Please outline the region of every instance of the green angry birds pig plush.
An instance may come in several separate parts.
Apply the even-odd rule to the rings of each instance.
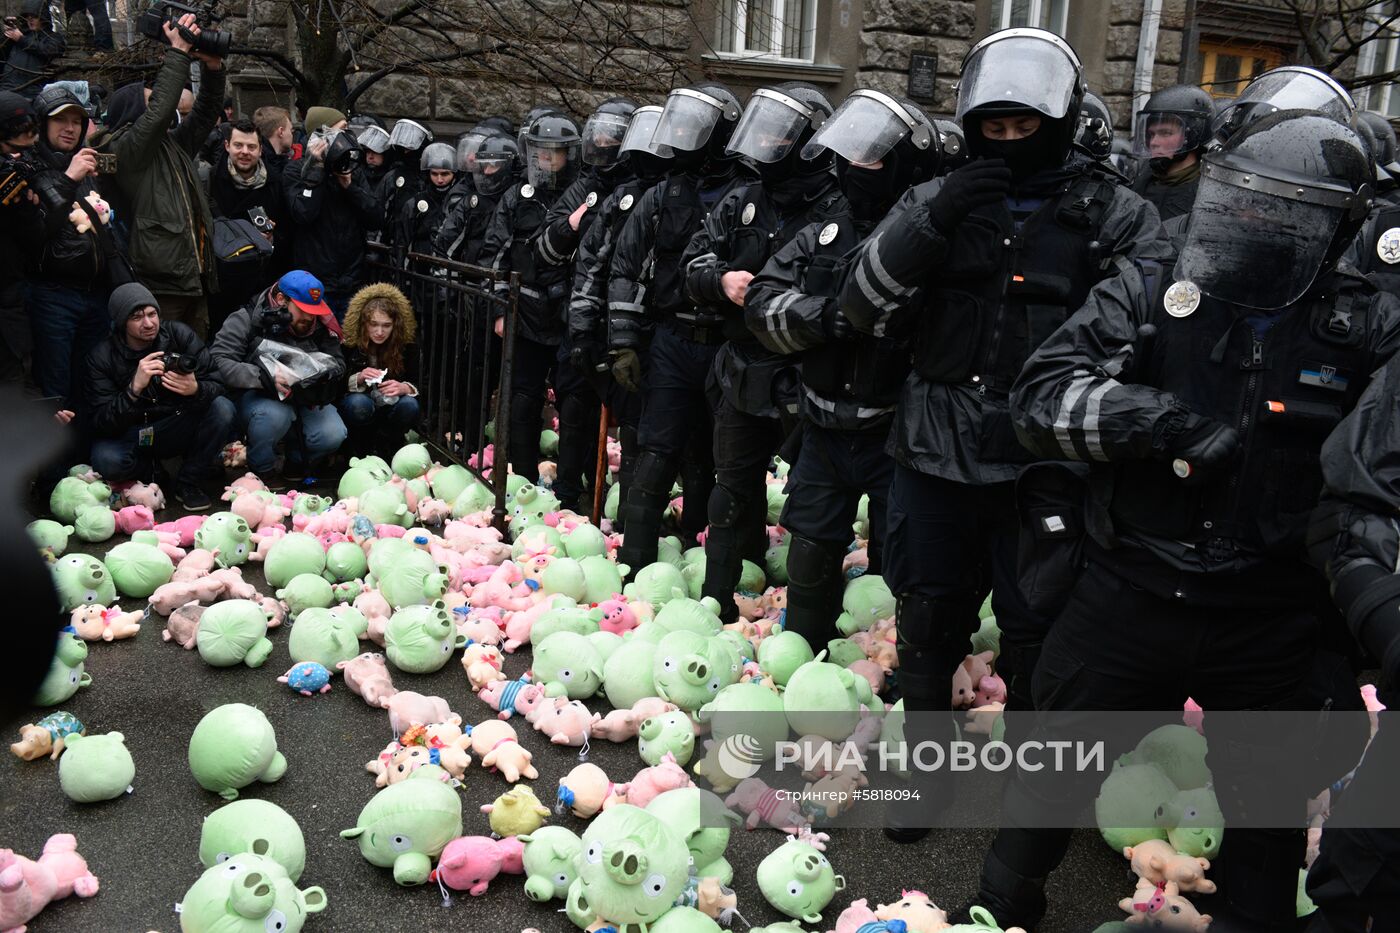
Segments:
[[[576,602],[582,601],[586,598],[587,587],[582,566],[576,559],[565,557],[556,557],[544,570],[540,578],[541,588],[546,594],[560,594],[569,596]]]
[[[579,876],[588,905],[599,917],[613,924],[651,924],[670,909],[685,886],[688,876],[689,852],[682,840],[656,816],[632,805],[620,804],[607,809],[593,820],[582,837],[583,853],[579,864]]]
[[[1143,737],[1132,752],[1120,757],[1118,764],[1156,764],[1178,789],[1186,790],[1204,787],[1211,782],[1211,773],[1205,762],[1207,742],[1204,736],[1186,725],[1177,723],[1160,726]]]
[[[380,593],[393,608],[398,609],[409,606],[425,605],[441,599],[448,589],[449,581],[449,568],[435,563],[428,552],[410,546],[408,550],[401,553],[384,574],[375,573]],[[373,553],[370,568],[374,569]]]
[[[203,820],[199,845],[199,858],[205,868],[212,868],[242,853],[250,853],[270,859],[282,867],[291,881],[298,881],[305,867],[306,850],[303,834],[295,819],[279,806],[268,801],[247,798],[229,803],[208,814]]]
[[[1157,821],[1158,827],[1166,827],[1168,841],[1178,852],[1192,857],[1213,859],[1218,856],[1223,837],[1224,818],[1213,790],[1208,787],[1180,791],[1166,804]]]
[[[782,913],[808,924],[821,923],[821,914],[837,892],[845,888],[845,879],[836,873],[824,855],[806,842],[791,839],[762,860],[757,870],[757,880],[762,895],[769,904]]]
[[[91,685],[93,679],[85,670],[85,661],[88,655],[87,644],[74,635],[64,632],[58,635],[56,651],[50,663],[49,671],[33,695],[32,702],[38,706],[56,706],[67,701],[80,689]]]
[[[287,645],[292,660],[297,663],[318,662],[334,673],[339,662],[352,660],[360,653],[357,627],[364,616],[347,606],[330,609],[316,607],[303,610],[292,626]]]
[[[274,728],[261,711],[247,704],[235,703],[218,706],[205,715],[197,725],[190,740],[188,758],[192,773],[204,789],[218,793],[227,800],[236,799],[239,789],[257,781],[270,784],[280,779],[286,771],[287,761],[277,749]]]
[[[247,562],[252,549],[251,544],[252,530],[244,519],[230,512],[219,512],[209,516],[195,532],[195,544],[197,548],[217,552],[216,563],[221,567],[237,566]]]
[[[652,677],[657,696],[687,711],[694,711],[713,699],[726,682],[715,669],[708,655],[709,642],[704,636],[682,630],[665,635],[656,646],[652,664]]]
[[[687,593],[687,585],[680,569],[672,563],[658,561],[640,569],[624,589],[624,593],[630,601],[643,601],[651,604],[654,610],[659,611],[666,603],[675,598],[685,597]]]
[[[158,548],[148,544],[125,542],[109,550],[104,561],[119,592],[126,597],[147,598],[160,586],[170,581],[175,569],[171,559]]]
[[[774,586],[786,586],[789,582],[787,571],[787,565],[790,543],[785,539],[783,542],[766,550],[764,555],[765,567],[768,579]]]
[[[85,507],[100,505],[105,507],[108,503],[106,496],[99,496],[93,486],[75,477],[64,477],[55,485],[50,497],[50,510],[56,519],[67,524],[73,524],[79,510]],[[101,489],[108,488],[102,485]]]
[[[604,602],[623,591],[622,577],[627,571],[626,565],[620,565],[603,555],[588,555],[579,559],[579,564],[583,572],[585,589],[583,601],[592,604]]]
[[[757,661],[762,671],[770,676],[779,687],[785,687],[795,672],[803,665],[811,662],[815,657],[812,649],[803,637],[795,632],[783,631],[765,638],[759,645]]]
[[[293,532],[283,536],[272,544],[264,563],[264,572],[269,585],[279,588],[285,587],[297,576],[308,574],[320,575],[326,569],[326,553],[320,541],[312,535],[302,532]]]
[[[94,803],[118,798],[130,788],[135,775],[135,766],[131,755],[124,744],[124,736],[118,732],[99,735],[72,734],[66,738],[64,755],[59,759],[59,775],[61,788],[69,798],[78,803]]]
[[[646,808],[683,840],[696,867],[696,875],[703,878],[717,877],[721,884],[730,885],[734,871],[724,857],[732,829],[741,825],[742,819],[726,806],[715,793],[695,787],[685,787],[664,792],[653,799]]]
[[[387,786],[373,797],[361,811],[355,827],[341,832],[342,838],[357,840],[362,856],[373,865],[392,868],[396,883],[407,886],[426,883],[431,870],[431,860],[439,855],[448,842],[460,835],[462,830],[462,810],[460,795],[445,779],[448,774],[436,765],[424,765],[415,770],[407,779]]]
[[[557,595],[550,598],[552,608],[542,613],[531,628],[529,641],[533,645],[539,645],[556,633],[566,632],[582,636],[586,636],[599,631],[599,625],[603,617],[603,610],[577,605],[569,596]]]
[[[784,709],[790,726],[798,735],[817,734],[834,742],[846,739],[858,723],[861,705],[872,703],[872,694],[869,682],[863,677],[821,660],[815,660],[798,668],[789,680],[783,695]]]
[[[473,478],[452,501],[452,514],[454,518],[459,518],[493,508],[495,503],[493,490]]]
[[[465,646],[466,636],[459,634],[445,605],[440,599],[430,605],[410,606],[397,610],[390,619],[385,632],[385,651],[389,661],[401,670],[411,673],[431,673],[441,669],[450,658],[455,648]],[[355,656],[354,650],[345,660]]]
[[[534,648],[533,671],[535,683],[543,684],[549,696],[566,696],[571,700],[584,700],[595,695],[602,683],[604,663],[597,651],[585,636],[566,631],[558,631],[546,638]]]
[[[208,607],[199,618],[195,645],[206,663],[218,667],[228,667],[242,663],[251,668],[260,667],[270,655],[274,646],[266,636],[269,619],[262,606],[250,600],[225,600]]]
[[[81,506],[74,521],[75,534],[78,538],[88,543],[100,543],[112,538],[116,530],[116,520],[115,513],[105,505]]]
[[[579,560],[591,556],[604,556],[607,552],[607,540],[601,530],[590,522],[579,525],[562,536],[564,552],[570,557]]]
[[[181,933],[300,933],[309,915],[323,911],[327,904],[326,894],[319,886],[298,890],[283,868],[275,861],[246,851],[208,869],[189,889],[178,906]]]
[[[117,600],[115,585],[108,569],[103,562],[87,554],[69,554],[50,565],[51,575],[58,593],[64,613],[83,605],[109,606]]]
[[[577,862],[583,846],[579,837],[569,829],[557,826],[544,826],[532,833],[517,837],[524,845],[523,862],[525,877],[525,895],[531,900],[541,904],[555,898],[564,899],[578,876]]]
[[[365,516],[376,525],[396,525],[407,527],[412,526],[414,516],[408,509],[403,490],[399,486],[381,485],[366,490],[357,497],[357,513]]]
[[[335,603],[335,595],[330,582],[319,574],[303,573],[292,578],[284,587],[277,590],[275,594],[277,598],[287,605],[289,619],[296,620],[303,611],[312,608],[328,608]]]
[[[680,766],[686,766],[693,756],[695,739],[694,726],[688,714],[682,711],[675,711],[646,719],[640,724],[638,734],[638,749],[641,757],[649,766],[659,765],[666,755],[673,755]]]
[[[693,907],[680,905],[674,907],[648,927],[648,933],[722,933],[722,929],[716,921]]]
[[[895,616],[895,599],[881,575],[866,573],[849,582],[846,586],[842,599],[842,609],[853,617],[856,625],[862,630],[870,628],[877,621]]]
[[[511,544],[511,559],[519,563],[523,562],[527,554],[550,552],[557,555],[563,551],[562,535],[556,528],[543,524],[537,524],[521,529]]]
[[[452,503],[475,479],[469,470],[458,464],[451,464],[434,472],[429,484],[432,496],[445,502]]]
[[[367,558],[362,548],[354,543],[346,540],[334,543],[325,553],[325,568],[324,573],[330,582],[344,582],[363,578],[367,572]]]
[[[549,490],[528,483],[519,488],[513,495],[511,513],[511,529],[514,536],[518,536],[521,529],[542,523],[546,515],[560,510],[560,503],[556,496]]]
[[[407,480],[415,479],[426,473],[432,465],[431,455],[426,447],[421,444],[407,444],[399,449],[393,456],[391,465],[394,473]]]
[[[734,735],[752,736],[756,743],[752,750],[766,761],[775,757],[778,743],[790,737],[782,696],[760,683],[744,682],[725,686],[714,699],[700,708],[696,716],[699,721],[710,724],[711,738],[718,744]]]
[[[631,638],[625,640],[604,663],[603,672],[604,691],[611,705],[616,709],[630,709],[638,700],[655,695],[655,688],[652,676],[652,663],[656,645],[641,639]]]
[[[1177,796],[1177,788],[1155,764],[1116,766],[1104,781],[1095,803],[1096,821],[1105,840],[1116,853],[1129,846],[1136,846],[1150,839],[1167,839],[1167,831],[1157,825],[1158,811]]]
[[[653,618],[654,625],[666,632],[687,631],[706,636],[717,634],[721,630],[720,607],[718,601],[711,597],[693,599],[687,596],[678,596],[668,601],[658,609]]]
[[[67,525],[48,519],[38,519],[27,525],[27,533],[38,549],[51,562],[62,556],[67,548],[69,539],[74,530],[71,524]]]

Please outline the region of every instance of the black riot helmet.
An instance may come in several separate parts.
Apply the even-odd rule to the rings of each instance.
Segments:
[[[1349,93],[1330,76],[1320,70],[1303,66],[1284,66],[1261,74],[1250,83],[1236,100],[1221,109],[1215,120],[1213,145],[1221,145],[1255,120],[1281,110],[1313,110],[1349,126],[1355,118],[1356,106]]]
[[[1103,100],[1093,93],[1086,91],[1080,105],[1078,128],[1074,144],[1085,151],[1097,161],[1107,161],[1111,153],[1114,134],[1112,113]]]
[[[631,116],[628,127],[620,148],[622,156],[626,159],[631,170],[640,180],[658,182],[670,169],[674,154],[670,147],[655,142],[655,131],[663,112],[663,106],[648,105],[637,108]]]
[[[582,162],[603,173],[619,165],[625,167],[621,147],[632,115],[638,107],[635,101],[625,97],[613,97],[601,102],[585,122],[582,132]]]
[[[570,117],[555,113],[549,113],[537,118],[526,130],[527,180],[537,189],[561,191],[571,183],[578,174],[581,160],[581,139],[578,127]]]
[[[748,157],[756,163],[761,177],[767,183],[777,183],[798,175],[815,175],[828,171],[831,165],[831,156],[825,147],[804,159],[805,147],[833,112],[831,104],[818,88],[802,82],[790,82],[771,88],[758,88],[751,96],[727,146],[727,152]]]
[[[415,121],[407,119],[399,119],[395,124],[390,134],[390,145],[397,150],[399,154],[405,157],[415,156],[429,143],[433,141],[433,134],[426,128]]]
[[[1312,110],[1279,111],[1255,120],[1202,159],[1201,178],[1184,245],[1175,268],[1176,288],[1199,292],[1245,308],[1272,310],[1289,306],[1304,295],[1321,272],[1331,268],[1359,231],[1371,204],[1373,167],[1361,138],[1349,127]]]
[[[834,158],[838,179],[858,222],[873,226],[909,187],[930,179],[938,173],[943,151],[934,122],[915,103],[867,88],[853,92],[823,125],[802,151],[804,156],[815,155],[818,147],[828,150]]]
[[[1383,178],[1388,176],[1391,181],[1400,181],[1400,164],[1397,164],[1397,135],[1391,123],[1381,114],[1371,111],[1362,110],[1357,112],[1358,128],[1364,124],[1370,131],[1376,142],[1376,147],[1373,151],[1378,169],[1378,176]]]
[[[487,138],[492,136],[501,135],[501,131],[493,126],[488,126],[479,123],[460,136],[456,145],[457,168],[461,171],[472,172],[476,153]]]
[[[489,128],[493,128],[504,134],[514,137],[516,134],[516,129],[515,125],[508,117],[498,114],[485,117],[479,122],[478,127],[484,129]]]
[[[669,94],[655,132],[655,143],[668,147],[674,152],[677,165],[683,168],[698,169],[706,162],[718,162],[731,158],[725,152],[742,112],[739,100],[726,86],[718,82],[706,82],[696,85],[673,89]]]
[[[425,147],[420,157],[419,171],[426,173],[436,170],[451,172],[455,174],[458,170],[458,161],[455,147],[450,144],[442,142],[434,142]]]
[[[1203,151],[1209,141],[1215,113],[1214,100],[1202,88],[1191,85],[1177,85],[1157,91],[1149,97],[1140,111],[1134,128],[1133,155],[1140,159],[1149,159],[1152,170],[1159,175],[1168,175],[1171,166],[1183,160],[1191,153]]]
[[[470,170],[476,192],[485,195],[495,195],[505,190],[515,179],[520,162],[518,145],[514,137],[502,134],[486,137],[476,152],[474,162]]]
[[[1005,159],[1017,182],[1040,171],[1061,166],[1068,155],[1078,129],[1079,107],[1085,91],[1080,60],[1068,43],[1056,34],[1037,28],[1022,27],[1001,30],[976,43],[965,58],[957,88],[956,118],[963,124],[971,156]],[[1030,135],[1016,140],[991,140],[984,136],[981,125],[984,119],[1014,116],[1029,113],[1039,116],[1042,124]]]
[[[536,119],[547,114],[562,114],[566,112],[565,108],[561,105],[551,104],[541,104],[533,107],[528,111],[522,120],[517,135],[517,142],[519,149],[523,154],[526,150],[526,136],[530,127]]]
[[[382,155],[388,152],[391,145],[389,133],[383,127],[370,123],[349,126],[349,130],[357,139],[362,149]]]
[[[966,163],[970,157],[967,147],[966,138],[961,125],[954,121],[936,118],[933,122],[937,135],[937,142],[941,157],[937,173],[945,174]]]
[[[376,115],[365,113],[356,113],[348,118],[346,126],[354,132],[359,128],[365,126],[375,126],[381,129],[387,130],[382,119]]]

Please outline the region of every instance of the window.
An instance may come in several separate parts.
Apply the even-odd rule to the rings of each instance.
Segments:
[[[1000,28],[1023,27],[1028,26],[1039,27],[1063,36],[1067,27],[1068,0],[1000,0],[996,17]]]
[[[1357,61],[1357,75],[1383,75],[1400,68],[1400,37],[1396,34],[1400,23],[1394,3],[1386,3],[1374,10],[1371,17],[1370,30],[1374,38],[1361,47]],[[1353,92],[1356,102],[1363,109],[1374,111],[1388,117],[1400,117],[1400,94],[1394,93],[1394,81],[1387,81]]]
[[[813,62],[817,0],[726,0],[719,22],[718,50],[724,54],[808,62]]]
[[[1265,46],[1253,45],[1211,44],[1203,42],[1200,47],[1202,58],[1202,73],[1201,86],[1213,97],[1219,99],[1232,99],[1238,96],[1253,78],[1282,64],[1283,56],[1280,50]]]

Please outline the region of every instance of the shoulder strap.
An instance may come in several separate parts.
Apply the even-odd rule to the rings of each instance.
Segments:
[[[1068,229],[1096,238],[1107,212],[1113,200],[1116,186],[1093,173],[1086,173],[1075,179],[1061,197],[1056,212],[1056,220]]]

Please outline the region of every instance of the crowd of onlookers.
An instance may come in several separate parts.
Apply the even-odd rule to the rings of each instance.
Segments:
[[[344,112],[311,106],[297,123],[286,109],[269,105],[241,115],[226,96],[223,61],[194,48],[194,17],[164,27],[168,49],[154,78],[106,91],[89,82],[39,80],[63,41],[41,26],[38,3],[28,0],[35,14],[7,29],[0,115],[0,380],[39,395],[72,430],[68,463],[89,462],[110,481],[165,479],[163,463],[180,459],[172,493],[189,510],[207,509],[234,441],[244,443],[247,463],[275,488],[331,466],[336,456],[393,449],[419,421],[414,312],[403,293],[389,284],[368,284],[367,243],[403,234],[406,245],[422,235],[412,194],[444,175],[450,188],[456,173],[418,172],[418,154],[431,135],[410,120],[395,138],[373,117],[357,117],[351,132]]]

